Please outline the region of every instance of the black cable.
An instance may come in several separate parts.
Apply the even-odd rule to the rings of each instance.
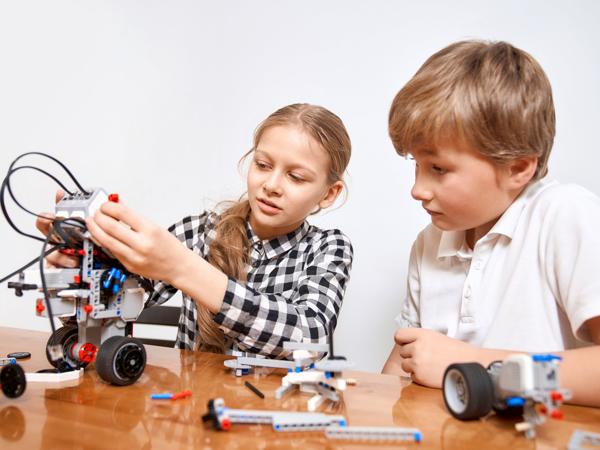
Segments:
[[[17,161],[26,156],[31,155],[36,155],[45,157],[57,163],[68,175],[70,177],[81,192],[87,195],[90,193],[84,189],[77,179],[72,173],[66,166],[66,165],[56,158],[52,156],[42,152],[26,152],[17,157],[11,164],[9,167],[9,170],[13,168]],[[9,193],[10,191],[12,196],[11,190],[9,185]]]
[[[34,258],[34,259],[18,269],[0,280],[0,284],[3,283],[19,273],[30,267],[38,261],[40,257],[39,257]],[[57,246],[45,252],[44,257],[44,258],[54,252],[64,247],[61,246]]]
[[[49,300],[49,296],[46,282],[44,272],[44,256],[46,252],[46,247],[48,244],[49,236],[47,236],[42,247],[41,255],[38,259],[39,261],[40,275],[42,287],[42,291],[44,296],[45,304],[48,311],[48,315],[53,336],[56,331],[54,322],[51,304]]]
[[[10,170],[5,177],[6,182],[6,186],[9,190],[11,197],[16,204],[22,209],[30,214],[40,217],[37,214],[29,210],[22,205],[16,198],[13,194],[10,187],[10,178],[13,174],[19,170],[26,169],[30,169],[35,170],[42,173],[52,179],[56,183],[68,194],[72,196],[75,194],[66,187],[59,179],[50,173],[46,171],[35,166],[20,166]]]
[[[11,219],[5,204],[5,191],[8,187],[10,193],[9,179],[17,171],[23,169],[30,169],[38,171],[46,175],[51,178],[60,186],[72,195],[58,179],[51,174],[43,170],[33,166],[22,166],[10,170],[4,179],[0,188],[0,207],[2,210],[4,216],[11,227],[18,233],[24,236],[43,242],[45,240],[39,236],[26,233],[18,228]],[[13,199],[18,206],[26,212],[39,218],[49,219],[48,218],[34,213],[21,205],[13,196]],[[49,241],[50,244],[58,246],[59,242]]]

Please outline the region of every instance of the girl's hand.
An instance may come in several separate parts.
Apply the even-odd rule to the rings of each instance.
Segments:
[[[108,202],[102,205],[93,216],[87,219],[86,223],[93,240],[109,250],[125,267],[128,271],[151,279],[164,281],[170,283],[176,277],[179,264],[184,258],[187,248],[174,236],[166,230],[139,215],[122,203]]]
[[[45,258],[49,266],[63,268],[77,268],[80,264],[80,258],[78,257],[65,255],[56,250]],[[36,227],[44,236],[48,236],[51,231],[52,220],[56,216],[52,213],[43,212],[39,214],[45,218],[38,217],[36,220]],[[63,190],[57,190],[55,197],[55,202],[57,203],[61,200],[65,193]]]
[[[394,339],[399,348],[399,354],[402,358],[401,366],[404,371],[411,374],[413,381],[426,386],[440,388],[445,370],[451,364],[459,362],[478,362],[478,348],[474,346],[432,330],[420,328],[405,328],[396,331]]]

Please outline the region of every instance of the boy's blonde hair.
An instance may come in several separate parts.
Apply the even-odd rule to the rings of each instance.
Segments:
[[[505,42],[462,41],[453,44],[432,55],[394,98],[389,115],[389,133],[396,151],[405,157],[415,146],[434,145],[444,139],[452,139],[469,145],[499,164],[524,156],[538,156],[537,169],[532,179],[538,180],[547,174],[547,165],[555,134],[555,114],[550,83],[542,68],[531,55]]]
[[[330,184],[343,180],[343,176],[351,157],[351,144],[349,136],[343,123],[339,117],[324,107],[304,103],[285,106],[268,116],[255,130],[252,149],[243,156],[241,162],[255,150],[266,130],[278,126],[295,126],[313,139],[329,157],[328,180]],[[250,206],[247,198],[229,205],[220,215],[216,228],[216,237],[210,244],[208,260],[212,265],[222,270],[225,274],[242,282],[246,281],[250,247],[247,235],[246,226],[250,212]],[[196,344],[196,349],[215,352],[223,352],[226,346],[224,334],[213,319],[213,315],[207,308],[198,306],[198,327],[200,336]]]

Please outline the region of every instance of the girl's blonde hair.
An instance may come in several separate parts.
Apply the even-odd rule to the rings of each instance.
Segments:
[[[349,136],[341,119],[335,114],[323,107],[304,103],[288,105],[274,112],[258,125],[254,133],[253,148],[242,157],[241,162],[254,151],[267,129],[278,126],[295,126],[313,139],[329,156],[330,162],[328,169],[328,183],[332,184],[342,180],[351,156],[351,144]],[[247,199],[243,198],[237,202],[232,203],[220,214],[216,228],[216,237],[210,244],[208,261],[227,275],[239,281],[246,281],[250,249],[246,228],[250,207]],[[225,349],[225,336],[213,319],[213,315],[206,307],[198,306],[198,326],[200,337],[197,341],[196,349],[223,353]]]

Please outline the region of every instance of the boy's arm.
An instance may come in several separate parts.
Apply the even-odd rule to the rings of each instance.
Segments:
[[[402,358],[400,355],[400,347],[395,344],[382,370],[383,374],[397,375],[406,376],[410,376],[410,374],[406,372],[402,369]]]
[[[572,391],[572,398],[571,403],[589,406],[600,407],[600,316],[587,320],[584,325],[587,329],[595,345],[583,348],[569,350],[559,353],[563,358],[560,370],[561,384]]]
[[[448,365],[459,362],[478,362],[486,367],[493,361],[505,359],[508,355],[520,352],[509,350],[480,348],[431,330],[416,328],[399,329],[395,336],[396,344],[390,355],[383,372],[391,374],[400,374],[407,371],[415,382],[430,387],[441,387],[443,374]],[[563,359],[560,368],[561,386],[570,389],[573,396],[570,403],[588,406],[600,407],[600,316],[587,320],[585,325],[595,345],[588,347],[557,352]]]

